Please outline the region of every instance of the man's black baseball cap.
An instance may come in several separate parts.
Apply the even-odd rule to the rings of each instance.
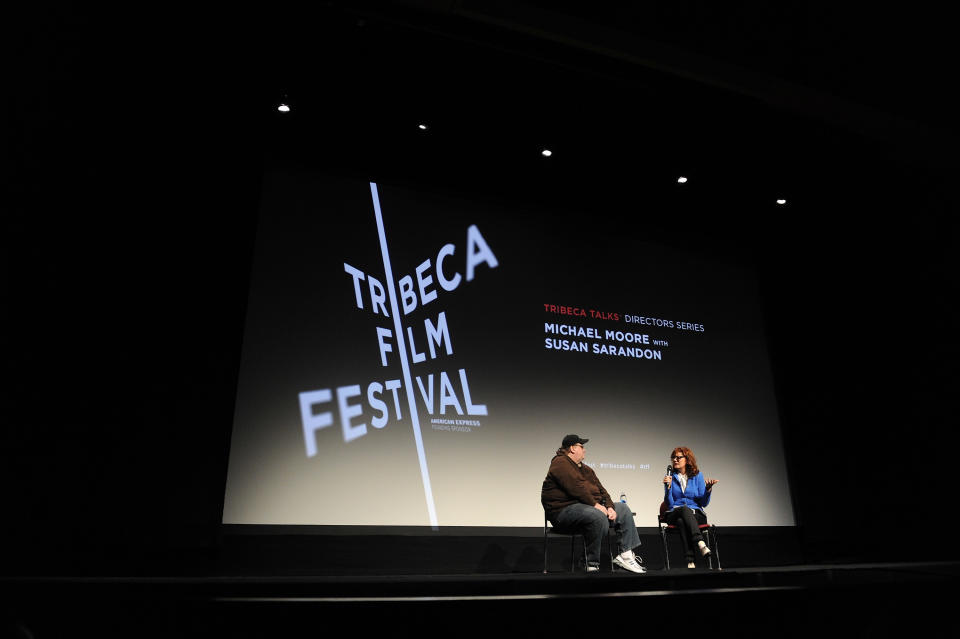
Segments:
[[[563,438],[562,444],[562,448],[567,448],[573,445],[578,444],[585,444],[590,440],[582,438],[575,434],[569,434]]]

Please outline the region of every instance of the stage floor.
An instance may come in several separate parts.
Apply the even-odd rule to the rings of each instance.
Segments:
[[[422,629],[421,634],[501,631],[506,626],[527,631],[555,623],[572,630],[606,629],[624,614],[634,628],[668,630],[678,622],[707,625],[715,630],[771,629],[788,636],[846,628],[886,635],[909,629],[919,623],[938,625],[948,620],[951,608],[933,604],[944,596],[952,599],[960,590],[960,562],[812,565],[713,571],[655,570],[641,576],[623,572],[480,575],[300,576],[80,577],[4,577],[4,630],[24,628],[32,636],[72,636],[93,631],[101,636],[231,636],[306,636],[344,622],[364,630],[385,631]]]

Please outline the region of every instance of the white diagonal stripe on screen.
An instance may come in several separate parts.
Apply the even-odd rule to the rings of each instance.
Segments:
[[[386,278],[402,370],[404,385],[407,396],[418,457],[429,517],[431,526],[435,531],[438,527],[438,523],[432,490],[413,389],[412,382],[398,306],[395,284],[385,235],[377,185],[371,181],[370,185]]]

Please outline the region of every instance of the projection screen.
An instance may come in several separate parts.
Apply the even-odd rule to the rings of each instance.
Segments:
[[[649,242],[641,234],[620,232],[595,210],[554,218],[549,208],[496,204],[429,191],[328,177],[305,171],[274,171],[265,180],[243,344],[223,514],[223,523],[345,526],[524,527],[541,526],[540,485],[563,436],[572,432],[589,439],[586,460],[615,499],[623,494],[636,512],[653,515],[663,496],[662,478],[673,447],[691,447],[705,475],[719,480],[708,513],[714,523],[738,526],[794,526],[775,399],[754,274],[748,270]]]

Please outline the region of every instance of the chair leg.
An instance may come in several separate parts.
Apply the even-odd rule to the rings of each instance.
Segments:
[[[547,527],[545,523],[544,528],[544,534],[543,557],[543,574],[547,574],[547,554],[548,534]]]
[[[717,529],[715,525],[711,525],[710,529],[711,531],[711,538],[713,545],[711,546],[716,557],[716,569],[721,572],[722,569],[720,560],[719,549],[719,543]]]
[[[607,542],[608,546],[608,553],[610,561],[611,572],[616,572],[616,565],[613,561],[614,556],[613,533],[613,525],[608,528]]]
[[[707,548],[710,548],[710,553],[707,557],[707,568],[713,571],[713,559],[714,547],[713,536],[710,532],[710,528],[703,528],[703,535],[706,539]]]
[[[665,569],[670,570],[669,552],[666,537],[666,531],[662,524],[659,527],[661,537],[663,546],[665,562]]]
[[[576,541],[579,536],[582,542],[583,563],[585,571],[587,564],[587,552],[586,539],[584,535],[570,534],[571,551],[570,552],[570,572],[576,572]],[[543,574],[548,574],[548,548],[549,538],[547,525],[544,526],[543,567]]]

